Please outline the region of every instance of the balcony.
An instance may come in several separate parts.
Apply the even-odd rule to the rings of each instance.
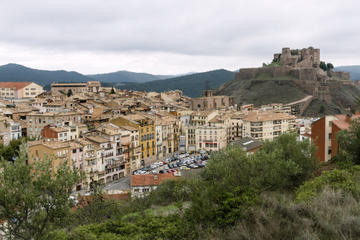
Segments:
[[[274,133],[273,131],[273,136],[279,136],[281,133],[281,131],[275,131]]]
[[[257,127],[259,128],[251,128],[251,130],[249,131],[254,132],[262,132],[263,130],[263,128],[261,127]]]
[[[261,122],[251,122],[251,126],[263,126],[263,123]]]
[[[282,121],[280,120],[274,120],[273,123],[274,125],[278,125],[282,123]]]

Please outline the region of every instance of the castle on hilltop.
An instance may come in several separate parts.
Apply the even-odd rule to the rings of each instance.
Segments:
[[[242,69],[235,75],[235,79],[240,81],[249,80],[259,81],[270,80],[279,81],[284,80],[291,81],[306,91],[307,93],[324,100],[328,100],[329,87],[337,87],[341,84],[354,84],[350,79],[350,73],[346,72],[335,72],[331,67],[325,70],[321,65],[325,65],[325,62],[321,62],[320,57],[320,49],[316,49],[312,47],[308,47],[310,48],[298,49],[283,48],[281,53],[274,54],[274,58],[270,64],[263,64],[263,67],[257,68],[246,68]]]
[[[291,50],[290,48],[283,48],[281,54],[279,53],[274,54],[274,57],[273,62],[277,62],[282,66],[298,67],[303,68],[312,68],[312,67],[316,68],[320,66],[320,49],[314,49],[313,47],[309,47],[309,48]]]

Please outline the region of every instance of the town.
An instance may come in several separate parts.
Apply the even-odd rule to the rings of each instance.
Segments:
[[[265,140],[271,140],[285,132],[292,131],[298,133],[298,140],[317,139],[314,143],[318,146],[317,154],[319,161],[326,162],[336,153],[336,132],[349,126],[350,116],[342,115],[327,116],[321,118],[305,118],[300,116],[293,104],[270,104],[256,107],[252,104],[238,106],[230,96],[214,96],[212,90],[205,90],[200,98],[188,98],[179,89],[158,93],[116,89],[112,87],[102,87],[98,80],[84,83],[52,83],[50,91],[44,91],[41,86],[33,82],[1,82],[1,143],[5,146],[14,140],[26,137],[29,164],[51,157],[54,169],[63,162],[85,173],[85,179],[75,187],[75,194],[87,194],[96,186],[103,186],[108,192],[126,194],[131,191],[132,196],[140,196],[154,188],[165,179],[181,177],[181,172],[204,167],[209,155],[230,145],[238,145],[248,154],[252,154],[258,150]],[[129,185],[114,184],[125,180]],[[159,180],[154,181],[154,176],[159,176]]]

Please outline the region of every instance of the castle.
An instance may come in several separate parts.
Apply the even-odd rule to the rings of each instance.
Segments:
[[[316,49],[312,47],[308,47],[310,48],[298,49],[283,48],[281,53],[276,53],[271,64],[264,64],[264,66],[260,68],[249,68],[241,69],[235,76],[236,80],[290,80],[302,87],[307,92],[315,97],[326,100],[326,94],[329,86],[334,86],[337,84],[353,84],[350,78],[350,74],[347,72],[335,72],[331,69],[324,71],[320,66],[320,49]]]

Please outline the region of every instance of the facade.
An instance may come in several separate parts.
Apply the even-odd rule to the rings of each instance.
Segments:
[[[65,94],[66,94],[70,89],[73,94],[76,93],[85,93],[89,92],[96,93],[100,91],[101,91],[101,83],[98,81],[90,81],[86,83],[52,83],[51,86],[51,91],[53,92],[57,92]]]
[[[338,151],[338,145],[336,140],[336,136],[339,131],[349,129],[351,120],[360,117],[360,115],[356,115],[352,116],[348,115],[335,115],[331,116],[325,116],[316,121],[312,123],[311,130],[311,138],[312,142],[316,145],[317,149],[316,155],[320,162],[328,162],[331,158],[335,156]]]
[[[139,142],[141,149],[141,153],[142,165],[145,165],[145,160],[151,158],[156,158],[156,141],[155,136],[156,136],[154,120],[145,116],[138,114],[133,114],[111,120],[111,124],[112,123],[120,127],[127,126],[131,126],[138,129],[139,133]]]
[[[283,133],[291,130],[295,130],[296,126],[296,117],[285,113],[254,111],[248,113],[248,115],[243,118],[243,137],[248,137],[256,139],[265,140],[272,140],[276,137]]]
[[[43,87],[33,82],[0,82],[0,97],[5,98],[17,99],[30,98],[34,98],[40,94],[43,93]]]
[[[4,118],[0,118],[0,143],[1,143],[6,146],[7,145],[13,140],[20,139],[22,136],[22,128],[20,123],[18,122],[13,121],[13,120],[6,117],[2,117]]]
[[[214,96],[212,91],[210,90],[205,90],[203,94],[200,98],[197,98],[191,99],[191,109],[194,110],[210,110],[223,109],[228,108],[234,105],[234,100],[232,97],[226,96]]]
[[[61,164],[65,164],[71,167],[72,166],[71,157],[71,152],[69,143],[63,143],[55,141],[49,141],[42,140],[38,141],[34,141],[28,142],[28,160],[30,164],[39,161],[43,161],[47,159],[52,159],[52,167],[55,172]]]
[[[35,113],[29,113],[26,118],[27,124],[27,135],[31,138],[40,138],[41,136],[41,132],[44,127],[49,125],[57,127],[73,126],[77,124],[82,123],[83,119],[83,115],[82,113],[74,112],[69,112],[47,113],[37,113],[33,112]]]

